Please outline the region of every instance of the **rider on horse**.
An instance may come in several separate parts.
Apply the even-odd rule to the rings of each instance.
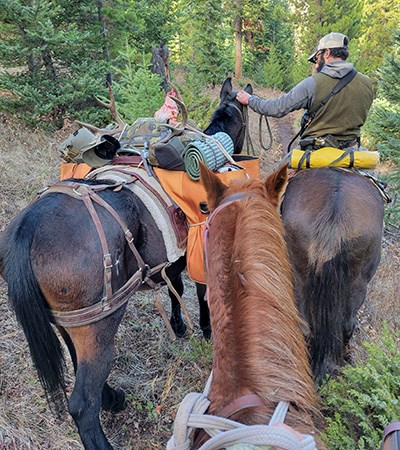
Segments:
[[[358,149],[360,141],[360,128],[364,123],[373,100],[372,82],[368,77],[354,70],[352,63],[346,61],[349,54],[348,49],[348,38],[341,33],[331,32],[320,40],[316,49],[308,60],[315,64],[316,73],[300,82],[288,93],[283,95],[276,99],[263,99],[254,95],[250,95],[244,91],[238,91],[237,100],[260,114],[275,117],[281,117],[295,110],[305,109],[300,132],[300,144],[303,150],[311,150],[329,146],[344,149],[354,146],[354,150]],[[338,91],[332,95],[334,87]]]

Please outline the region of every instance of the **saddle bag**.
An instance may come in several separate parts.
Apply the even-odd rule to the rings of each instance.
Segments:
[[[164,169],[173,170],[185,170],[184,161],[182,155],[185,147],[180,138],[175,136],[166,143],[158,143],[150,150],[150,154],[149,156],[151,164],[159,167]]]

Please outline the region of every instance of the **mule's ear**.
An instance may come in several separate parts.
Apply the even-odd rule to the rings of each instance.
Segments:
[[[266,181],[266,187],[267,191],[272,203],[279,209],[282,198],[287,186],[288,180],[288,174],[287,169],[289,164],[287,163],[284,165],[269,176]]]
[[[231,77],[228,77],[224,82],[221,88],[220,95],[220,103],[223,103],[226,98],[232,91],[232,81]]]
[[[200,178],[206,190],[207,194],[207,199],[208,207],[211,212],[217,207],[227,187],[212,171],[208,169],[204,163],[200,162]]]
[[[244,91],[250,94],[253,94],[253,89],[251,84],[247,84],[245,88],[244,87]]]

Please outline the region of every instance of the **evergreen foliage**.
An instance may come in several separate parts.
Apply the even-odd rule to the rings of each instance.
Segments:
[[[137,65],[132,62],[136,59],[136,52],[127,44],[125,52],[121,53],[120,57],[124,64],[121,68],[116,69],[118,80],[114,84],[116,92],[118,96],[118,111],[127,123],[132,123],[137,119],[141,117],[152,117],[157,110],[163,105],[165,94],[160,87],[161,79],[158,75],[153,74],[149,69],[150,64],[144,55],[141,65]]]
[[[0,77],[0,88],[9,91],[11,95],[0,97],[0,108],[14,112],[23,120],[33,125],[39,125],[41,121],[61,125],[64,116],[68,114],[74,116],[76,111],[85,111],[80,117],[89,115],[95,108],[94,93],[100,91],[99,80],[104,81],[108,67],[104,51],[106,46],[101,33],[102,24],[99,20],[97,6],[90,1],[70,2],[63,0],[34,2],[30,4],[21,0],[0,0],[0,60],[3,67],[19,67],[18,71],[5,72]],[[95,117],[99,120],[101,113],[97,112]]]
[[[382,65],[385,54],[387,54],[387,48],[391,40],[393,34],[400,21],[400,9],[398,0],[363,0],[363,7],[360,38],[356,46],[352,47],[354,51],[354,61],[356,61],[358,69],[375,80],[379,78],[376,71]]]
[[[313,0],[293,0],[294,7],[296,8],[296,15],[293,16],[299,39],[299,47],[302,53],[309,55],[316,46],[320,38],[333,31],[341,32],[349,37],[351,50],[355,40],[359,37],[361,30],[362,0],[325,0],[322,2],[317,2]]]
[[[291,22],[292,18],[288,11],[290,9],[289,4],[286,0],[271,0],[267,2],[264,1],[253,3],[246,12],[249,18],[247,23],[249,29],[245,29],[246,45],[244,64],[244,69],[248,76],[253,78],[262,85],[274,87],[284,90],[293,87],[292,71],[294,64],[294,30]]]
[[[227,11],[222,2],[218,0],[205,0],[201,2],[194,2],[185,0],[180,3],[182,16],[182,30],[179,38],[179,42],[181,61],[188,67],[189,77],[193,78],[198,86],[203,86],[209,83],[213,85],[219,84],[225,79],[228,74],[232,73],[233,59],[230,55],[230,51],[232,43],[232,39],[229,27],[226,26],[228,20]]]
[[[388,210],[395,221],[400,221],[400,207],[399,203],[400,187],[400,87],[399,83],[400,77],[400,29],[394,35],[394,47],[392,52],[385,57],[383,66],[379,70],[380,81],[378,91],[378,97],[375,101],[368,121],[365,127],[372,145],[376,146],[384,157],[388,158],[394,163],[395,167],[389,178],[391,190],[395,199],[394,205]]]
[[[386,325],[377,340],[369,343],[364,343],[367,355],[366,362],[353,366],[345,366],[342,370],[342,375],[336,379],[331,379],[320,392],[323,402],[323,413],[326,418],[327,426],[322,436],[325,442],[330,450],[375,450],[379,448],[382,439],[383,429],[400,415],[400,380],[398,376],[400,368],[400,333],[392,334]]]

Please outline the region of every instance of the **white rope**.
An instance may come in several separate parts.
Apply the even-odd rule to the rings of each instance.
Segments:
[[[167,444],[167,450],[190,450],[191,446],[190,436],[194,428],[204,429],[211,437],[199,450],[216,450],[227,447],[231,450],[250,450],[271,446],[277,446],[286,450],[316,450],[314,438],[310,435],[303,435],[302,439],[298,439],[295,434],[288,430],[273,425],[283,422],[289,406],[289,402],[280,402],[277,407],[272,417],[269,425],[246,425],[225,418],[204,414],[210,404],[207,398],[211,384],[212,373],[207,382],[203,393],[191,393],[186,396],[180,406],[175,419],[173,436],[169,440]]]

